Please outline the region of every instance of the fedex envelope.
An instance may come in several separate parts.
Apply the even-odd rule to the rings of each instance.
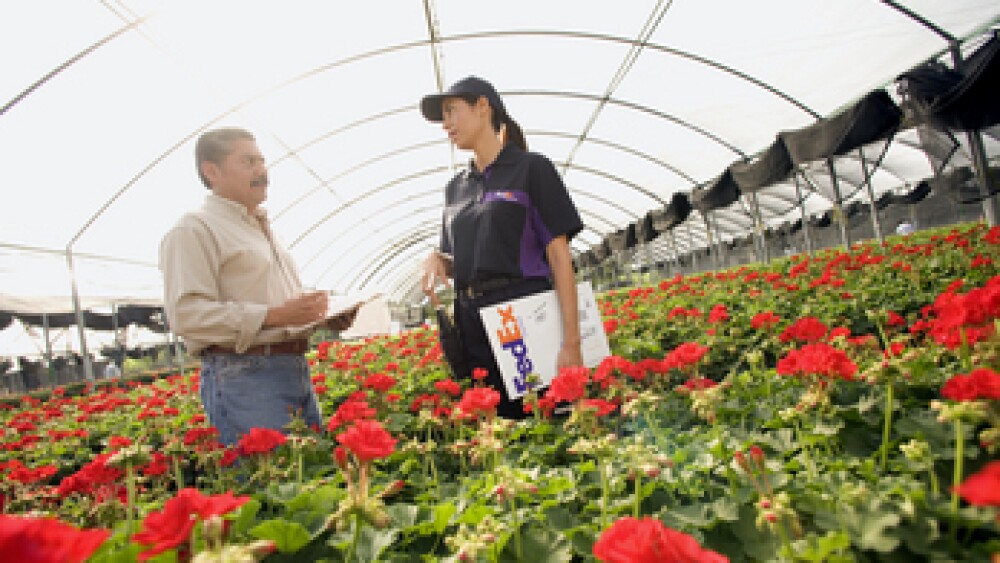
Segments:
[[[481,308],[480,313],[510,399],[520,398],[528,391],[527,376],[535,372],[540,378],[540,387],[547,387],[557,373],[557,356],[562,340],[562,323],[559,305],[555,290],[545,292]],[[593,368],[611,353],[590,282],[582,282],[577,285],[582,358],[585,366]]]

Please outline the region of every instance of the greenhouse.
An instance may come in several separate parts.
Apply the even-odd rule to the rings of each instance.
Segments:
[[[984,0],[685,1],[486,3],[450,0],[387,3],[99,0],[16,2],[0,24],[4,79],[0,85],[0,138],[8,184],[0,233],[0,561],[986,561],[1000,556],[1000,276],[1000,208],[1000,7]],[[551,160],[583,224],[567,241],[574,278],[593,292],[605,357],[546,375],[523,396],[527,419],[498,417],[490,384],[459,370],[446,341],[448,311],[458,314],[459,291],[426,296],[420,278],[448,223],[445,186],[478,160],[450,140],[451,130],[422,116],[421,100],[471,75],[490,81],[532,151]],[[172,314],[162,255],[167,233],[210,194],[195,146],[206,132],[229,127],[250,130],[266,166],[268,240],[286,250],[301,284],[333,301],[367,300],[351,326],[306,333],[309,391],[321,422],[298,418],[278,431],[257,427],[231,444],[207,418],[211,349],[238,356],[278,342],[203,347]],[[558,260],[544,255],[557,294]]]

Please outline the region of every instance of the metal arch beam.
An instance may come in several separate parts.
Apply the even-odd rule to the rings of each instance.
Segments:
[[[698,181],[675,166],[669,163],[647,153],[633,148],[600,138],[588,135],[584,142],[597,144],[608,147],[636,156],[649,162],[664,168],[682,178],[693,186],[698,185]],[[567,133],[551,131],[528,130],[527,135],[545,136],[569,139],[576,139],[577,136]]]
[[[137,27],[146,19],[139,18],[130,22],[95,42],[64,61],[44,75],[14,97],[0,109],[0,116],[4,115],[16,105],[68,68],[105,45]]]
[[[358,272],[346,287],[364,287],[378,271],[398,256],[401,252],[418,245],[422,243],[435,234],[436,226],[412,232],[406,237],[396,242],[388,248],[386,253],[377,261],[370,262],[365,268]]]
[[[390,205],[384,207],[383,211],[390,209],[425,196],[440,193],[440,189],[436,187],[427,190],[409,195],[403,198],[394,200]],[[303,262],[302,266],[307,267],[337,241],[339,237],[335,237],[330,240],[310,258]],[[599,215],[593,213],[585,209],[580,209],[580,213],[609,226],[611,231],[615,229],[616,224]],[[343,208],[339,208],[312,227],[316,228],[321,224],[330,219]],[[584,229],[594,232],[598,237],[603,237],[606,233],[599,231],[588,225],[584,225]],[[588,192],[580,190],[580,192],[613,206],[617,205],[597,196],[593,196]],[[374,192],[367,192],[357,199],[359,200]],[[627,215],[631,213],[622,208],[622,212]],[[357,221],[350,226],[353,227],[362,221]],[[376,190],[380,191],[386,186],[381,186]],[[297,243],[304,237],[300,237],[296,242]],[[375,232],[382,230],[377,228]],[[436,206],[440,209],[441,205]]]
[[[298,198],[284,207],[275,214],[275,220],[316,192],[334,182],[352,173],[392,157],[439,144],[449,141],[435,139],[409,145],[386,152],[359,163],[339,173],[315,187],[308,190]],[[591,142],[612,148],[636,156],[666,169],[682,178],[693,186],[699,184],[696,180],[675,166],[645,152],[623,145],[588,135],[586,142]],[[281,156],[271,164],[272,167],[290,158],[308,146],[316,144],[319,139],[324,139],[357,126],[385,117],[401,113],[400,108],[388,111],[352,123],[315,139]],[[527,131],[526,134],[563,138],[576,139],[576,135],[561,132],[549,131]]]
[[[356,264],[348,269],[340,276],[336,279],[341,280],[350,275],[352,271],[359,269],[362,273],[371,267],[372,262],[369,261]],[[421,227],[422,224],[418,224],[411,227],[410,231],[400,235],[404,237],[410,236],[414,232]],[[591,227],[585,226],[586,230],[592,232],[601,239],[607,234],[603,234]],[[440,229],[436,220],[433,224],[427,223],[432,229]],[[592,216],[596,219],[603,219],[599,216],[586,212],[584,213]],[[357,278],[359,274],[347,285],[349,286],[357,282]],[[324,278],[329,269],[321,274],[318,279]],[[611,224],[613,229],[615,225]]]
[[[68,244],[69,249],[98,217],[123,193],[133,186],[160,162],[198,134],[231,115],[246,105],[312,76],[321,74],[328,70],[363,60],[409,49],[434,45],[432,38],[392,45],[345,57],[324,65],[313,68],[251,95],[183,137],[140,170],[113,196],[90,217]],[[482,32],[437,38],[437,43],[482,38],[524,35],[566,37],[636,45],[641,43],[644,48],[674,54],[721,70],[766,90],[814,117],[820,117],[816,112],[789,95],[766,83],[718,62],[677,49],[629,38],[589,33],[561,31],[508,31],[504,32]],[[15,99],[15,104],[44,84],[49,82],[51,78],[100,47],[121,36],[124,30],[119,30],[69,59],[41,79],[31,88]]]
[[[407,236],[415,230],[426,224],[432,225],[434,229],[439,229],[438,218],[434,219],[433,223],[427,221],[416,224],[409,228],[409,232],[405,232],[400,236]],[[616,225],[608,221],[604,218],[587,210],[581,210],[581,214],[593,219],[603,222],[610,226],[613,231]],[[309,264],[329,249],[329,248],[336,240],[336,238],[329,242],[309,260]],[[592,233],[599,238],[603,238],[608,233],[603,233],[595,229],[591,226],[585,224],[584,229]],[[442,207],[438,205],[421,208],[411,214],[415,215],[433,210],[438,210]],[[362,262],[355,266],[363,271],[370,266],[370,262]],[[333,267],[333,264],[319,275],[317,279],[323,279]],[[349,268],[337,279],[342,279],[348,275],[355,268]],[[382,230],[378,228],[375,232]],[[356,283],[354,279],[351,284]]]
[[[656,194],[641,186],[618,176],[592,168],[577,164],[567,163],[569,170],[577,170],[599,176],[604,178],[626,186],[645,195],[656,202],[661,205],[666,206],[668,202]],[[640,217],[635,212],[629,212],[633,217]]]
[[[432,211],[440,211],[441,205],[435,206],[428,206],[420,208],[412,212],[409,216],[414,217]],[[401,236],[407,236],[416,229],[431,224],[431,220],[423,220],[409,227],[403,232]],[[313,259],[317,258],[329,250],[330,246],[338,239],[335,237],[316,253]],[[336,264],[332,264],[317,276],[318,279],[323,279]],[[345,274],[350,272],[354,267],[367,267],[368,262],[363,262],[352,267],[348,267]],[[368,234],[373,235],[385,229],[381,227]],[[436,224],[440,218],[437,214],[433,224]],[[337,279],[342,279],[343,277]]]
[[[690,60],[716,69],[750,83],[776,96],[815,118],[820,118],[820,114],[792,96],[765,82],[717,61],[682,50],[642,40],[605,34],[571,31],[549,30],[510,30],[508,31],[490,31],[451,35],[437,38],[441,43],[486,38],[527,36],[538,37],[564,37],[626,44],[632,46],[641,46],[645,49],[666,53]]]
[[[113,196],[92,215],[69,242],[66,248],[71,248],[82,235],[106,210],[115,201],[168,156],[199,134],[249,104],[313,76],[319,75],[331,69],[372,58],[435,44],[430,38],[391,45],[342,58],[327,64],[315,67],[260,91],[242,100],[183,137],[140,170]],[[437,43],[481,38],[525,35],[567,37],[614,42],[633,45],[643,44],[644,48],[672,53],[713,67],[738,77],[777,95],[815,117],[819,117],[815,112],[788,95],[765,83],[719,63],[676,49],[628,38],[597,34],[551,31],[545,32],[523,31],[484,32],[446,37],[438,37]],[[413,109],[415,104],[380,114],[390,114]],[[622,103],[618,100],[608,99],[608,103]],[[671,119],[665,114],[659,114],[666,119]],[[634,110],[642,106],[635,105]],[[737,154],[745,156],[737,150]],[[375,118],[365,118],[369,121]]]
[[[617,98],[585,93],[547,90],[507,90],[500,93],[504,96],[549,96],[574,99],[581,99],[624,107],[663,119],[674,123],[705,137],[745,159],[747,156],[745,152],[711,132],[676,116],[633,102]]]
[[[415,172],[405,176],[399,177],[356,196],[335,209],[317,221],[300,234],[290,243],[289,248],[293,248],[324,223],[351,207],[372,196],[401,183],[448,170],[448,166],[438,166]],[[572,164],[571,169],[580,168],[622,183],[644,193],[652,198],[662,202],[659,198],[636,184],[599,172]],[[619,209],[624,213],[634,217],[639,217],[636,213],[628,210],[615,203],[604,200],[588,191],[582,190],[575,190]],[[431,193],[427,191],[411,195],[402,201]],[[309,264],[315,257],[307,261],[304,266]]]

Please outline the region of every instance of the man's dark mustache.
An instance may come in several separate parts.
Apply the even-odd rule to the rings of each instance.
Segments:
[[[255,179],[251,182],[251,186],[256,187],[268,187],[268,176],[262,176]]]

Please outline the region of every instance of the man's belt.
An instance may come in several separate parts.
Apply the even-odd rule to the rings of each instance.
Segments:
[[[306,339],[301,339],[276,343],[251,346],[242,352],[237,352],[234,348],[216,345],[212,345],[204,349],[203,354],[222,354],[255,355],[267,356],[274,355],[300,355],[306,353],[309,349],[309,341]]]

